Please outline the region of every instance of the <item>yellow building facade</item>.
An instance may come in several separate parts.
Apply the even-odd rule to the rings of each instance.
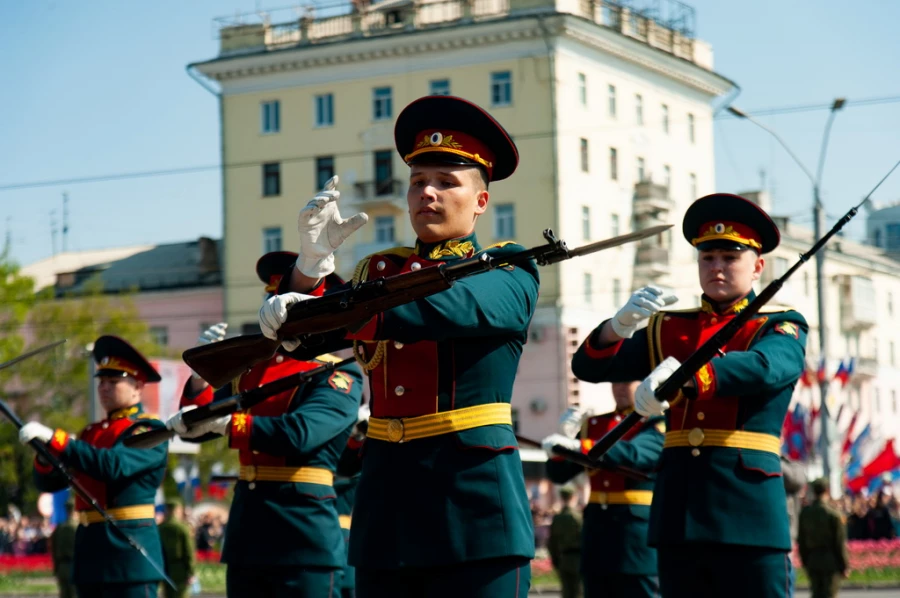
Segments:
[[[365,211],[371,219],[338,253],[338,272],[348,277],[359,259],[381,248],[414,243],[405,200],[408,169],[393,148],[393,118],[412,100],[435,92],[465,97],[490,111],[512,135],[520,151],[520,168],[510,179],[491,185],[489,209],[475,227],[482,245],[512,238],[526,247],[543,243],[542,230],[551,228],[572,247],[660,222],[678,223],[691,200],[713,190],[712,101],[735,89],[732,83],[712,70],[711,48],[692,37],[693,12],[681,3],[671,3],[683,12],[664,21],[653,13],[628,11],[629,2],[612,3],[560,0],[457,0],[413,3],[389,0],[369,5],[360,3],[317,9],[317,13],[271,13],[256,21],[220,21],[220,56],[191,66],[192,73],[217,89],[220,99],[223,175],[225,311],[233,330],[252,331],[263,292],[253,273],[255,262],[266,250],[297,250],[297,214],[332,174],[340,175],[342,213]],[[697,291],[678,281],[693,276],[693,249],[680,242],[677,229],[670,235],[543,269],[540,300],[512,402],[522,434],[538,437],[553,430],[560,412],[573,400],[594,404],[598,410],[610,406],[608,387],[578,383],[569,373],[569,359],[583,336],[627,298],[633,288],[652,281],[690,293],[685,306],[694,305]]]

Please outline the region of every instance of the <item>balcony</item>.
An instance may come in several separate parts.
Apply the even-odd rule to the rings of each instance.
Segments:
[[[635,189],[633,203],[633,214],[636,219],[648,216],[658,218],[674,210],[675,206],[675,202],[669,196],[669,190],[667,186],[646,181],[635,184]]]
[[[873,379],[877,377],[879,366],[876,358],[872,357],[859,357],[855,359],[854,370],[851,381],[856,380],[860,381]]]
[[[871,279],[854,275],[842,275],[838,277],[840,297],[841,327],[844,333],[857,333],[871,328],[877,324],[874,287]]]
[[[639,246],[636,248],[634,277],[644,281],[651,282],[657,278],[669,274],[671,270],[670,271],[669,249],[655,246]]]
[[[355,196],[351,199],[361,209],[369,209],[383,207],[389,208],[394,211],[402,212],[406,211],[406,182],[398,180],[389,179],[381,181],[366,181],[354,183]]]

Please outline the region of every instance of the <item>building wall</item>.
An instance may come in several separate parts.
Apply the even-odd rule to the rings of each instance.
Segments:
[[[223,300],[223,291],[221,287],[209,287],[205,288],[166,292],[140,292],[133,296],[133,302],[141,317],[149,327],[164,330],[168,340],[167,346],[175,350],[184,350],[195,346],[200,333],[208,327],[224,319]]]

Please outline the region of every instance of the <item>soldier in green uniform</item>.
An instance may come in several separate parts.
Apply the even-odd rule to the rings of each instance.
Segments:
[[[69,500],[65,505],[67,516],[66,520],[58,524],[51,534],[49,540],[49,545],[53,568],[53,573],[58,585],[60,598],[75,598],[75,589],[72,583],[72,562],[74,558],[76,526],[72,516],[74,511],[74,501]]]
[[[183,520],[183,505],[181,500],[177,498],[169,498],[165,504],[165,519],[158,527],[160,534],[166,572],[177,586],[174,590],[166,584],[163,585],[166,598],[188,598],[191,581],[196,571],[196,553],[192,530]]]
[[[456,282],[450,289],[384,312],[361,324],[348,336],[369,375],[372,413],[362,454],[362,468],[351,532],[350,561],[356,568],[357,593],[361,598],[466,596],[470,598],[511,598],[527,596],[534,545],[533,527],[517,443],[512,427],[510,402],[515,375],[537,299],[539,279],[536,266],[532,263],[519,267],[500,269]],[[485,252],[497,257],[523,248],[507,243],[483,249],[474,232],[476,220],[489,209],[489,183],[511,176],[518,163],[517,149],[503,127],[481,108],[463,99],[432,95],[412,102],[399,116],[394,130],[397,149],[411,170],[407,199],[412,227],[418,238],[414,246],[389,249],[366,258],[357,266],[354,280],[367,280],[436,266]],[[328,190],[313,199],[300,214],[301,256],[292,272],[288,293],[268,300],[260,310],[260,327],[268,337],[275,338],[290,305],[305,299],[302,294],[333,268],[333,252],[365,217],[358,214],[344,221],[337,210],[338,191]]]
[[[814,495],[814,501],[802,509],[799,518],[798,541],[800,557],[809,579],[812,598],[832,598],[838,595],[841,579],[848,576],[849,558],[846,541],[846,529],[844,520],[838,512],[827,503],[829,496],[827,479],[817,479],[810,486]]]
[[[139,352],[121,338],[103,335],[94,343],[93,356],[97,364],[98,398],[107,415],[104,420],[87,426],[76,440],[63,430],[52,430],[35,421],[27,424],[20,430],[19,439],[25,444],[35,438],[45,442],[52,453],[71,469],[78,480],[132,538],[143,547],[156,565],[161,567],[163,562],[159,535],[155,521],[154,498],[165,474],[168,446],[164,444],[148,450],[128,448],[121,442],[126,438],[163,426],[162,422],[142,410],[141,395],[144,384],[160,382],[160,375]],[[146,558],[122,539],[86,501],[77,495],[75,507],[81,521],[76,533],[72,580],[80,598],[144,598],[156,595],[161,576]],[[66,487],[65,479],[48,465],[36,459],[35,474],[38,490],[54,492]]]
[[[348,553],[353,510],[361,465],[359,454],[364,442],[370,414],[368,406],[362,405],[359,410],[357,423],[348,441],[338,466],[338,477],[335,483],[335,489],[337,496],[337,507],[340,523]],[[355,568],[349,563],[344,567],[341,588],[341,598],[356,598],[355,585]]]
[[[582,515],[575,510],[575,492],[573,488],[565,486],[560,489],[560,497],[563,502],[563,507],[560,512],[555,515],[551,523],[548,541],[548,549],[553,566],[557,573],[560,580],[562,592],[562,598],[582,598],[582,578],[580,570],[582,547]]]
[[[764,254],[775,248],[781,239],[776,225],[758,206],[736,195],[716,194],[699,199],[690,206],[683,220],[683,235],[697,250],[702,299],[700,308],[666,312],[664,308],[675,299],[654,287],[641,288],[614,317],[591,332],[572,360],[575,375],[585,381],[623,381],[647,377],[636,390],[635,411],[648,418],[666,413],[667,429],[651,510],[649,532],[650,543],[657,548],[661,592],[666,598],[711,596],[782,598],[789,589],[791,544],[780,460],[780,432],[795,385],[804,368],[807,323],[797,311],[773,306],[761,309],[721,350],[721,354],[701,368],[670,407],[655,398],[654,391],[693,351],[739,313],[755,296],[752,286],[764,270]],[[649,319],[648,327],[638,330],[639,325]]]
[[[227,564],[226,583],[228,597],[269,597],[338,598],[342,572],[346,562],[345,544],[338,514],[334,481],[338,462],[356,420],[362,393],[362,377],[355,363],[318,375],[301,386],[275,395],[243,412],[235,413],[187,430],[180,419],[185,411],[286,376],[313,369],[338,358],[327,354],[300,362],[280,353],[253,367],[229,385],[214,391],[205,381],[195,376],[187,381],[181,401],[182,409],[165,424],[185,439],[204,440],[219,435],[227,436],[231,447],[238,450],[241,467],[225,533],[222,561]],[[277,289],[282,272],[296,263],[297,253],[275,252],[261,256],[255,271],[269,294]],[[218,340],[224,336],[224,327],[218,325],[205,332],[200,342]],[[310,293],[322,294],[331,281],[325,281]]]
[[[615,471],[601,469],[589,471],[591,492],[584,514],[581,570],[587,598],[655,598],[659,592],[656,551],[648,545],[648,523],[653,495],[653,480],[662,451],[665,428],[664,417],[650,417],[641,425],[634,428],[603,457],[603,464],[628,468],[649,475],[650,480],[635,480]],[[616,405],[614,412],[588,417],[579,408],[570,408],[562,418],[559,433],[547,437],[542,443],[549,456],[547,467],[548,476],[554,483],[565,483],[584,470],[580,467],[553,454],[553,446],[561,446],[574,451],[589,451],[595,442],[615,426],[634,409],[634,393],[638,382],[617,382],[612,384],[612,392]],[[581,439],[576,439],[580,429]]]

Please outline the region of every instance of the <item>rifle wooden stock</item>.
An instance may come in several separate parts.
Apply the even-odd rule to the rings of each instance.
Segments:
[[[278,340],[271,340],[261,335],[247,335],[189,349],[183,353],[183,359],[198,375],[215,386],[222,386],[254,365],[272,357],[283,339],[298,338],[303,341],[306,336],[342,329],[350,329],[366,322],[379,313],[435,294],[450,288],[455,281],[494,269],[524,263],[534,259],[539,265],[552,264],[574,257],[592,253],[659,234],[672,226],[661,225],[590,244],[571,250],[548,229],[544,231],[545,245],[494,258],[485,253],[451,263],[443,263],[437,266],[361,282],[326,295],[297,303],[289,309],[287,319],[278,331]]]
[[[338,362],[325,364],[313,369],[283,377],[260,386],[182,413],[182,421],[189,429],[204,422],[239,411],[249,409],[272,396],[303,384],[313,377],[354,362],[355,358],[351,357]],[[155,447],[167,441],[177,434],[168,428],[159,428],[126,438],[123,442],[126,447],[144,449]]]

